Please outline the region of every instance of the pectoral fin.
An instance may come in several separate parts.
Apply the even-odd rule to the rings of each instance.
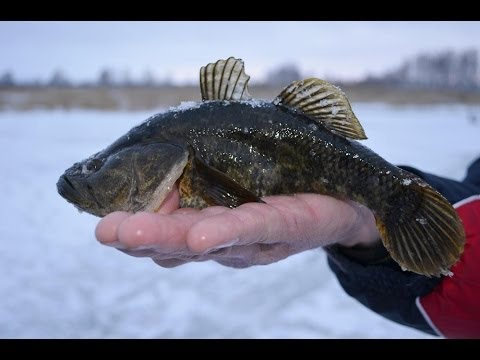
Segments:
[[[234,208],[249,202],[263,202],[259,197],[244,187],[224,173],[207,164],[204,160],[197,156],[194,156],[193,161],[193,181],[196,182],[193,186],[197,186],[203,190],[203,197],[210,205],[219,205]]]

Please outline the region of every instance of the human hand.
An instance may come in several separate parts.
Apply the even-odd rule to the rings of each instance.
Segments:
[[[262,198],[266,204],[258,203],[246,203],[234,209],[218,206],[213,206],[200,210],[188,208],[179,208],[179,192],[175,188],[169,195],[157,213],[142,212],[134,214],[123,212],[114,212],[104,217],[96,227],[96,237],[102,244],[114,247],[130,255],[138,257],[149,257],[160,266],[171,267],[194,261],[214,260],[222,265],[239,268],[276,262],[299,252],[336,243],[348,246],[361,244],[368,246],[377,242],[380,236],[376,228],[374,216],[368,208],[351,201],[342,201],[325,195],[307,194],[269,196]]]

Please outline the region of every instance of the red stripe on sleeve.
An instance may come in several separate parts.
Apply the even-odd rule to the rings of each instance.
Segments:
[[[441,283],[430,293],[419,299],[420,309],[432,327],[445,337],[450,338],[480,338],[480,194],[464,200],[457,204],[456,209],[464,225],[466,236],[466,242],[465,249],[458,263],[453,266],[451,270],[455,274],[451,277],[444,277]]]

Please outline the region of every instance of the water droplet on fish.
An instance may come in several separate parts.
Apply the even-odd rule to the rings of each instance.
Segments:
[[[400,182],[404,185],[407,186],[411,184],[412,182],[412,180],[410,179],[404,179]]]
[[[416,218],[416,221],[420,223],[421,225],[425,225],[429,222],[424,218]]]
[[[243,133],[248,134],[249,132],[249,128],[248,127],[244,127],[243,129]]]
[[[312,131],[316,131],[318,130],[318,126],[317,125],[312,123],[313,124],[309,124],[308,126],[310,130],[311,129]]]

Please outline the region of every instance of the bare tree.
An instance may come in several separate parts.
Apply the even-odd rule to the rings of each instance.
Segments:
[[[112,71],[109,69],[105,68],[101,70],[97,83],[99,86],[108,87],[113,86],[114,84],[114,79]]]
[[[478,54],[476,50],[471,49],[466,51],[459,56],[458,63],[458,76],[459,74],[458,84],[463,87],[469,88],[473,88],[479,85],[480,81],[478,77]]]
[[[126,69],[123,74],[123,75],[122,79],[121,84],[126,87],[130,87],[134,85],[134,83],[133,83],[129,69]]]
[[[467,51],[456,53],[452,51],[446,51],[434,54],[419,54],[414,58],[406,61],[396,69],[372,80],[378,82],[403,85],[408,86],[435,87],[464,88],[476,88],[480,87],[478,55],[476,50],[467,50]]]
[[[71,84],[62,70],[56,69],[58,70],[55,70],[50,79],[48,82],[49,87],[50,86],[57,87],[63,87],[70,86]]]
[[[143,74],[142,80],[141,83],[142,85],[147,87],[151,87],[155,85],[155,79],[153,74],[151,70],[150,69],[146,69]]]
[[[0,77],[0,86],[7,87],[11,87],[16,85],[15,82],[12,72],[8,71],[5,71]]]
[[[299,70],[296,65],[292,64],[286,64],[279,67],[269,72],[266,79],[266,84],[272,86],[285,86],[290,83],[297,80],[301,80],[301,75]]]

